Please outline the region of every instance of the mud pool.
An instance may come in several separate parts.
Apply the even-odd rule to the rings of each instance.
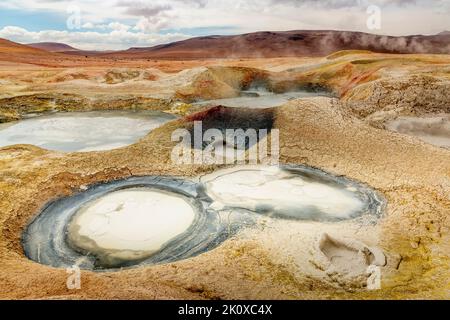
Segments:
[[[366,221],[377,221],[385,204],[377,193],[364,186],[341,177],[336,177],[312,168],[297,166],[247,166],[221,170],[192,180],[166,177],[134,177],[119,181],[95,185],[77,194],[51,202],[42,211],[29,225],[23,235],[23,246],[27,257],[40,263],[58,267],[77,265],[85,269],[104,270],[143,265],[167,263],[189,258],[213,249],[242,228],[256,226],[262,216],[274,218],[330,222],[366,217]]]
[[[267,108],[280,106],[291,100],[302,98],[321,96],[330,96],[330,93],[323,91],[296,91],[281,93],[275,93],[267,91],[257,90],[259,91],[242,91],[240,96],[235,98],[221,99],[204,101],[196,103],[196,105],[212,106],[221,105],[229,107],[258,108]]]
[[[83,152],[109,150],[129,145],[134,143],[154,129],[173,119],[174,116],[160,112],[146,111],[98,111],[92,112],[58,113],[34,117],[11,123],[0,124],[0,147],[19,144],[31,144],[45,149],[66,152]]]
[[[450,114],[444,114],[440,116],[426,117],[401,117],[387,123],[385,127],[389,130],[416,137],[425,142],[441,147],[450,148]]]
[[[316,169],[299,166],[243,166],[218,171],[205,176],[201,179],[205,193],[213,200],[215,208],[225,208],[244,209],[271,217],[287,219],[319,221],[337,221],[355,218],[369,214],[376,218],[382,213],[383,201],[377,193],[364,186],[347,179],[334,176]]]

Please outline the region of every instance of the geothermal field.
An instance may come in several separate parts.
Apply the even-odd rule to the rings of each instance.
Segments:
[[[274,32],[245,36],[244,40],[268,51],[254,57],[250,49],[230,58],[227,48],[235,37],[199,39],[160,48],[131,50],[116,53],[52,52],[48,44],[27,46],[0,38],[0,299],[450,299],[450,73],[449,34],[423,40],[423,51],[395,52],[386,47],[360,47],[357,32],[351,44],[335,41],[331,47],[315,52],[317,34],[279,33],[279,37],[308,42],[302,50],[277,53],[258,42],[265,35],[272,44],[279,40]],[[226,136],[229,129],[254,130],[263,134],[243,142],[243,157],[267,148],[268,157],[250,164],[229,157],[237,150],[228,140],[212,139],[199,143],[173,139],[175,131],[206,135],[209,129]],[[216,156],[227,161],[174,162],[175,148],[188,149],[194,154],[213,148]],[[80,269],[80,287],[75,290],[68,285],[68,270]],[[191,46],[205,46],[205,56]]]

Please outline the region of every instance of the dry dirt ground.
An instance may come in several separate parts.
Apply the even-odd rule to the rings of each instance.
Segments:
[[[274,128],[280,129],[280,162],[312,166],[365,183],[381,193],[388,200],[385,213],[376,226],[362,226],[349,222],[335,224],[269,221],[263,226],[246,230],[211,251],[190,259],[160,266],[151,266],[108,273],[82,272],[80,291],[66,288],[67,270],[41,265],[26,258],[21,245],[21,235],[28,222],[50,200],[78,192],[87,185],[137,175],[167,175],[193,177],[217,169],[210,166],[182,166],[171,164],[170,153],[174,145],[170,140],[173,129],[191,126],[189,117],[168,123],[131,146],[111,151],[84,153],[63,153],[44,150],[28,145],[0,148],[0,299],[185,299],[381,299],[450,298],[450,150],[430,145],[414,138],[384,130],[384,122],[409,114],[417,116],[450,112],[450,55],[386,55],[355,51],[338,53],[322,58],[294,58],[243,60],[95,62],[88,59],[82,64],[42,65],[0,61],[0,123],[19,119],[31,113],[43,113],[56,110],[155,109],[186,116],[200,110],[191,104],[194,100],[232,97],[256,81],[277,92],[301,88],[326,88],[334,93],[335,98],[314,98],[295,100],[273,110]],[[381,290],[369,291],[361,283],[361,278],[351,276],[333,263],[333,252],[349,250],[344,241],[357,241],[382,250],[387,262],[381,267],[382,285]]]

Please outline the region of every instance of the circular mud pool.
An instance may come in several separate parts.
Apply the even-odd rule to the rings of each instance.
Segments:
[[[0,147],[19,144],[31,144],[46,149],[67,152],[83,152],[109,150],[133,144],[152,130],[175,118],[174,116],[160,112],[150,111],[96,111],[94,112],[81,112],[59,113],[35,117],[11,123],[0,124]]]
[[[40,263],[58,267],[78,266],[85,269],[103,270],[142,265],[167,263],[191,257],[214,248],[232,234],[236,229],[245,224],[245,219],[235,215],[236,221],[221,217],[220,213],[209,208],[210,201],[197,197],[197,183],[192,181],[161,177],[140,177],[96,185],[81,193],[52,202],[33,220],[24,233],[23,238],[24,251],[29,258]]]
[[[337,177],[313,168],[301,166],[240,166],[217,171],[194,180],[152,176],[148,177],[134,177],[119,181],[95,185],[80,193],[51,202],[42,211],[28,226],[23,235],[23,245],[26,256],[35,261],[56,267],[67,267],[75,265],[85,269],[104,270],[126,267],[167,263],[189,258],[213,249],[243,227],[257,225],[262,215],[274,218],[330,222],[360,218],[365,223],[375,223],[384,209],[384,201],[374,190],[342,177]]]
[[[356,218],[361,216],[378,217],[382,212],[384,201],[376,192],[363,185],[342,177],[337,177],[313,168],[298,166],[243,166],[217,171],[201,178],[204,193],[212,199],[214,208],[226,208],[243,209],[273,217],[288,219],[320,221],[337,221]]]
[[[267,91],[257,90],[259,91],[243,91],[239,97],[233,98],[210,100],[196,103],[196,105],[213,106],[221,105],[229,107],[256,108],[267,108],[280,106],[292,100],[319,96],[330,96],[330,93],[323,91],[315,92],[317,91],[296,91],[281,93],[275,93]]]

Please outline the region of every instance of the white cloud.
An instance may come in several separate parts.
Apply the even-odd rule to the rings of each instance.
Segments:
[[[45,42],[62,42],[81,49],[88,50],[111,50],[126,49],[135,46],[152,46],[164,43],[185,39],[190,37],[181,33],[159,34],[151,34],[140,32],[132,32],[125,30],[114,30],[107,33],[103,33],[90,31],[77,32],[46,30],[37,32],[29,31],[19,27],[10,26],[0,29],[0,37],[5,38],[22,43]]]
[[[110,30],[123,31],[127,31],[132,28],[131,27],[131,26],[118,22],[112,22],[108,24],[95,24],[91,22],[86,22],[88,23],[84,23],[81,27],[81,29],[96,30]]]
[[[135,30],[145,32],[157,32],[164,28],[166,28],[170,26],[170,24],[167,19],[163,18],[161,18],[155,19],[151,17],[145,18],[147,17],[142,17],[136,24],[134,28],[132,29]]]
[[[92,22],[86,22],[88,23],[84,23],[82,26],[83,29],[92,29],[96,28],[96,24],[95,26]]]

